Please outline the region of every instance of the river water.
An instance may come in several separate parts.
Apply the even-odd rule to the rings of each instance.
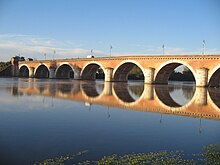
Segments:
[[[171,83],[168,85],[155,86],[143,84],[142,82],[114,83],[105,83],[101,81],[92,82],[88,81],[64,80],[30,79],[12,78],[0,78],[0,164],[29,164],[58,156],[77,153],[77,152],[86,150],[88,152],[78,158],[73,160],[71,163],[88,160],[97,160],[104,156],[115,154],[121,155],[131,153],[145,153],[153,151],[170,150],[184,151],[186,157],[190,158],[193,153],[199,153],[203,147],[212,144],[220,143],[220,89],[216,88],[209,89],[205,88],[196,88],[194,84],[190,83]]]

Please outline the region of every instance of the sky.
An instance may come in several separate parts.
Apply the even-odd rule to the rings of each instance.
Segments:
[[[90,55],[93,48],[93,55],[99,57],[106,57],[110,56],[110,48],[112,45],[112,56],[139,55],[161,55],[163,51],[162,45],[165,45],[165,55],[172,55],[195,54],[201,54],[203,49],[203,40],[205,40],[205,54],[220,54],[220,0],[0,0],[0,61],[8,61],[12,57],[17,55],[38,59],[47,59],[82,58]]]

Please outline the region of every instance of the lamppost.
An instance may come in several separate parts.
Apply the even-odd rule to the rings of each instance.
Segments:
[[[204,39],[203,42],[203,48],[202,55],[205,55],[205,45],[206,43]]]
[[[91,49],[91,57],[93,57],[93,49]]]
[[[46,59],[46,53],[44,53],[45,61]]]
[[[163,55],[165,55],[165,45],[163,43],[162,47],[163,51]]]
[[[110,46],[110,56],[111,58],[112,48],[113,48],[111,44]]]
[[[56,52],[54,49],[53,55],[53,59],[54,61],[54,57]]]

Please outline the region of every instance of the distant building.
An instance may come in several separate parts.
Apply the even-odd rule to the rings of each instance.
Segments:
[[[11,58],[11,63],[14,64],[18,64],[19,61],[25,61],[25,58],[24,57],[16,56]]]
[[[19,72],[18,63],[20,61],[25,61],[25,58],[24,57],[16,56],[14,57],[12,57],[11,60],[12,67],[11,71],[11,75],[14,76],[18,76]]]

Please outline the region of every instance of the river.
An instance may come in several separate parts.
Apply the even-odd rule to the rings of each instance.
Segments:
[[[220,89],[216,88],[196,88],[193,83],[171,83],[167,85],[156,86],[143,84],[142,82],[114,83],[108,83],[101,81],[54,80],[44,79],[0,78],[0,164],[29,164],[58,156],[76,153],[80,151],[87,151],[85,154],[71,161],[74,163],[87,160],[97,160],[104,156],[115,154],[121,155],[131,153],[140,153],[155,152],[163,150],[184,151],[186,157],[191,158],[192,153],[199,153],[205,145],[220,143]]]

